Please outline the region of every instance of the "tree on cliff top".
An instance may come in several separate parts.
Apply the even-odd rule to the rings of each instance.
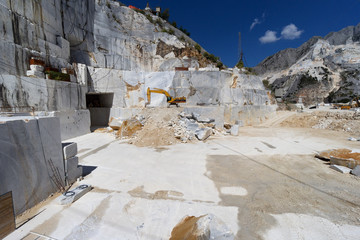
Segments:
[[[168,21],[169,21],[170,14],[169,13],[169,9],[165,9],[161,14],[160,12],[160,17],[165,20]]]

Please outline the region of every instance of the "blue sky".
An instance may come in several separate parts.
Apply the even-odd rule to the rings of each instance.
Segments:
[[[124,4],[136,6],[143,9],[148,1],[152,9],[159,5],[163,9],[170,8],[170,21],[175,21],[178,26],[182,26],[190,32],[193,39],[209,52],[220,57],[225,65],[232,67],[238,62],[238,32],[242,33],[242,45],[246,66],[253,67],[267,57],[285,48],[296,48],[313,36],[324,36],[330,32],[340,30],[345,27],[360,24],[360,0],[269,0],[235,1],[225,0],[221,1],[187,0],[178,1],[172,0],[119,0]]]

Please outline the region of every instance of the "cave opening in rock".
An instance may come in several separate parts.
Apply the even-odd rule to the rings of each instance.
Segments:
[[[112,107],[113,103],[113,101],[114,93],[87,93],[86,96],[86,105],[90,112],[91,130],[92,131],[102,127],[107,127],[108,125],[110,115],[110,111]]]

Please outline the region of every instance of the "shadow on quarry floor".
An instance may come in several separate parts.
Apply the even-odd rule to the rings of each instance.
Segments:
[[[83,178],[84,177],[88,175],[98,167],[92,166],[88,166],[82,165],[83,174]]]
[[[94,132],[99,129],[105,129],[109,126],[105,125],[100,125],[102,126],[98,125],[96,126],[91,126],[90,129],[91,132]]]

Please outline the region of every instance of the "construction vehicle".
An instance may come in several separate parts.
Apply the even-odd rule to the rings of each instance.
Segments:
[[[178,97],[174,98],[166,91],[162,89],[155,88],[151,90],[150,88],[147,88],[147,101],[146,105],[150,104],[151,100],[151,93],[158,93],[166,95],[167,101],[170,105],[174,105],[178,106],[178,103],[186,103],[186,97]]]
[[[344,105],[340,107],[341,109],[342,110],[346,110],[344,109],[348,110],[352,108],[356,108],[360,107],[359,97],[354,97],[349,103],[349,105]],[[353,104],[353,101],[355,101],[355,104]]]

